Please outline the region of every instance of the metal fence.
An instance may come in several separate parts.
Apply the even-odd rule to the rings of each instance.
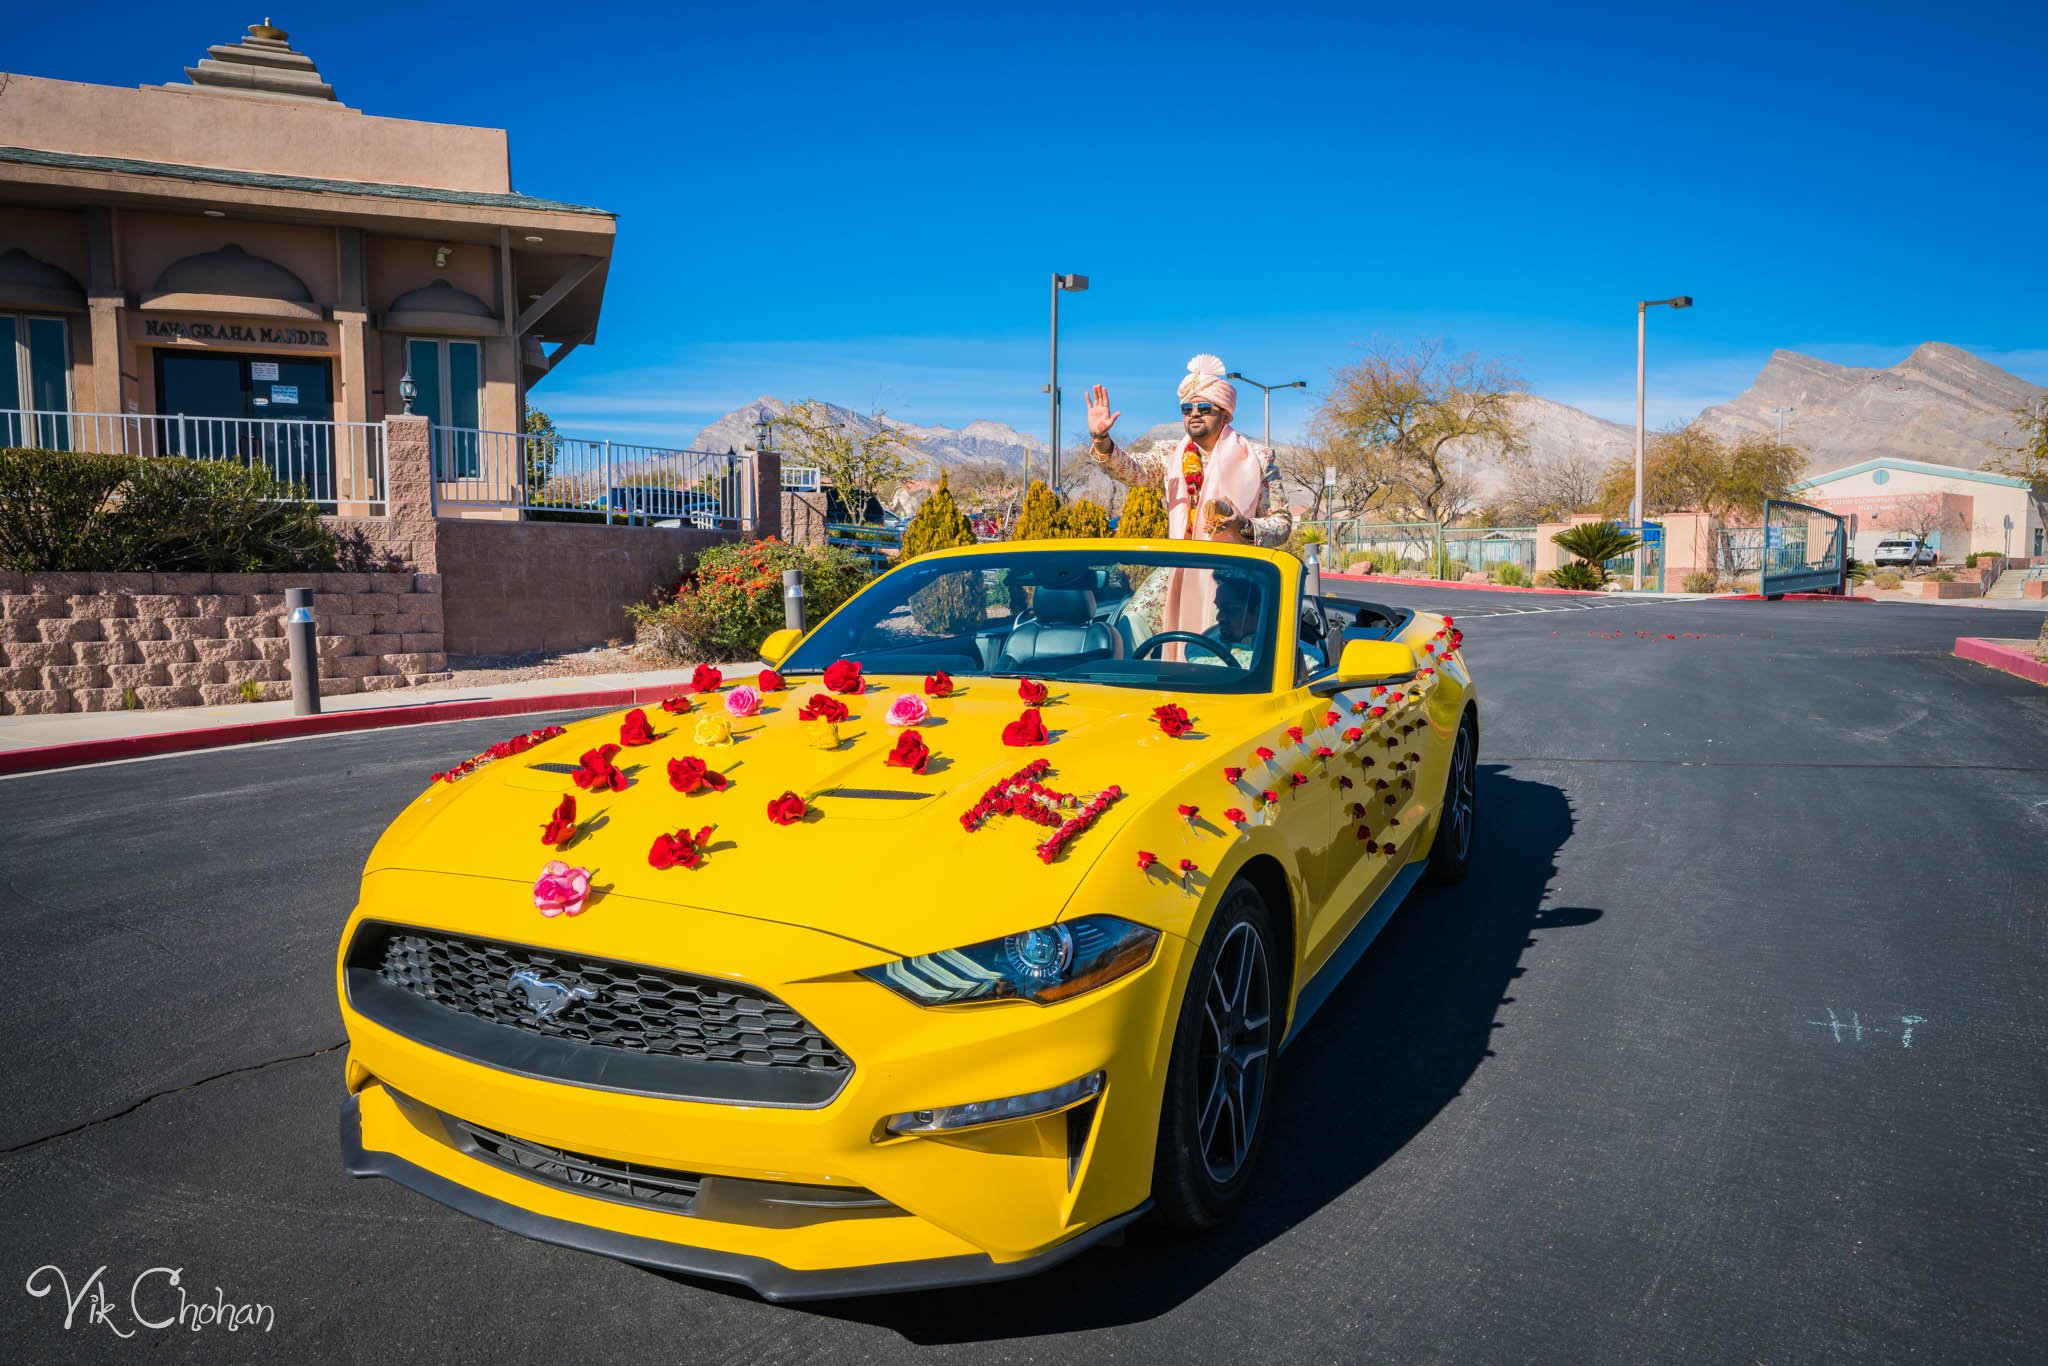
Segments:
[[[1535,527],[1442,527],[1434,523],[1373,524],[1354,519],[1330,519],[1299,522],[1300,528],[1320,531],[1329,548],[1324,561],[1338,571],[1360,559],[1376,560],[1382,573],[1404,573],[1433,577],[1455,576],[1471,570],[1491,571],[1495,565],[1515,564],[1527,575],[1534,576],[1536,537]]]
[[[781,468],[781,487],[786,492],[818,492],[822,486],[821,470],[816,467],[784,464]]]
[[[286,419],[213,418],[174,414],[122,414],[0,409],[0,445],[89,453],[224,460],[266,470],[300,496],[324,506],[379,516],[385,510],[385,450],[382,424]]]
[[[1723,580],[1761,574],[1763,566],[1765,535],[1764,527],[1723,527],[1716,532],[1715,557],[1716,572]]]
[[[752,454],[671,449],[598,440],[436,426],[431,430],[439,507],[514,508],[536,518],[644,525],[686,525],[712,529],[740,529],[752,524],[754,513],[755,460]]]

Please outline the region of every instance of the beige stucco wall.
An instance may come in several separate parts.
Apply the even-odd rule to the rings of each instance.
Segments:
[[[156,87],[129,89],[10,74],[0,92],[0,142],[48,151],[375,183],[391,183],[500,194],[511,189],[506,131],[370,116],[338,105]]]
[[[2043,526],[2041,508],[2025,488],[1899,467],[1888,466],[1839,477],[1824,475],[1793,497],[1843,516],[1855,515],[1858,523],[1852,553],[1860,559],[1871,559],[1879,539],[1910,528],[1914,503],[1927,498],[1942,498],[1950,524],[1943,528],[1939,543],[1943,560],[1958,559],[1977,551],[2030,555],[2036,530]],[[1876,477],[1881,471],[1888,476],[1881,484]]]

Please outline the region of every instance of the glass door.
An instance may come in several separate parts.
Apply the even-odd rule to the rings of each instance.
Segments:
[[[322,503],[333,502],[331,362],[323,357],[302,359],[169,349],[156,351],[156,375],[161,419],[158,453],[204,459],[235,459],[267,468],[281,482],[301,487],[307,496]]]

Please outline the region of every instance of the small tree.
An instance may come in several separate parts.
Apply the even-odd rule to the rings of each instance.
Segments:
[[[911,617],[925,630],[942,635],[957,635],[973,630],[983,619],[986,600],[985,586],[980,571],[966,569],[943,575],[910,595]],[[928,497],[905,529],[898,564],[938,550],[977,543],[972,526],[958,507],[950,490],[948,474],[942,472],[939,487]]]
[[[529,497],[544,488],[552,477],[557,459],[560,439],[558,431],[549,414],[539,408],[528,408],[523,426],[526,434],[524,464],[526,487]]]
[[[887,422],[885,412],[875,411],[866,430],[832,421],[829,411],[815,399],[804,399],[773,420],[773,425],[787,432],[795,463],[816,466],[852,517],[861,518],[879,490],[904,481],[916,472],[915,452],[920,439]]]
[[[1134,487],[1124,502],[1117,532],[1122,538],[1164,540],[1170,536],[1170,524],[1165,508],[1161,490],[1156,485],[1147,484]]]
[[[1104,538],[1110,535],[1108,513],[1101,505],[1086,499],[1077,499],[1062,510],[1060,517],[1061,534],[1070,538]]]
[[[1035,480],[1029,486],[1011,540],[1028,540],[1057,539],[1063,535],[1061,501],[1043,482]]]
[[[1609,579],[1606,562],[1631,553],[1641,545],[1641,539],[1619,524],[1611,522],[1582,523],[1552,536],[1553,543],[1575,557],[1576,562],[1592,572],[1596,583],[1603,584]],[[1554,574],[1553,579],[1562,586],[1577,586]],[[1583,579],[1583,574],[1574,574],[1573,579]]]

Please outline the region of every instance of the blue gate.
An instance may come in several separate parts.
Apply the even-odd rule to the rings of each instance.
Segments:
[[[1795,503],[1767,499],[1764,505],[1760,594],[1771,599],[1798,592],[1845,593],[1848,580],[1848,555],[1844,519],[1821,509]]]

